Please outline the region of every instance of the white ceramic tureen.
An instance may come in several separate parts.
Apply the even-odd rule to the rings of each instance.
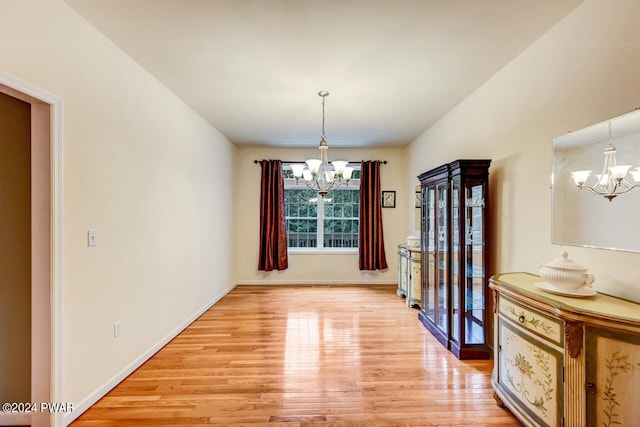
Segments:
[[[574,291],[586,285],[592,284],[595,279],[593,275],[587,272],[588,268],[582,266],[569,259],[567,251],[563,251],[560,257],[544,264],[540,267],[539,274],[542,279],[556,289],[567,291]]]
[[[414,248],[419,247],[420,243],[420,239],[419,237],[414,235],[409,235],[411,236],[407,236],[406,241],[407,246]]]

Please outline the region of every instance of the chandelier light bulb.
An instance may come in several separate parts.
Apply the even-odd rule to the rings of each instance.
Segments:
[[[306,160],[306,164],[308,165],[311,175],[314,176],[318,174],[319,169],[322,164],[322,160],[318,159],[308,159],[310,160]]]
[[[335,161],[331,162],[335,170],[335,173],[340,176],[341,175],[343,175],[344,170],[348,163],[347,161],[343,161],[339,160],[341,161]]]
[[[296,164],[292,164],[290,165],[292,169],[294,176],[297,180],[303,176],[303,172],[305,167],[305,164],[297,163]]]
[[[618,166],[613,166],[609,167],[609,170],[613,176],[616,180],[620,181],[624,178],[631,167],[631,165],[616,165]]]
[[[591,173],[591,170],[582,170],[580,171],[575,171],[571,173],[571,177],[573,178],[576,185],[581,188],[585,184],[589,177]]]

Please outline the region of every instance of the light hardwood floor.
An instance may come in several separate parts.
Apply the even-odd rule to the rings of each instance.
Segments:
[[[72,427],[105,426],[366,426],[521,426],[508,410],[498,407],[493,399],[490,383],[491,361],[459,361],[443,348],[418,321],[416,309],[407,308],[392,286],[238,286],[159,352],[74,422]]]

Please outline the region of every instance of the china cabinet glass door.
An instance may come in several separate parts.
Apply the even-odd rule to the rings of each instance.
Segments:
[[[452,194],[451,207],[451,216],[453,237],[451,242],[452,254],[452,284],[459,283],[460,279],[461,252],[460,243],[460,233],[459,229],[460,217],[459,199],[460,193],[460,182],[459,178],[452,179],[451,190]],[[461,291],[458,286],[452,286],[451,291],[452,295],[451,302],[452,323],[451,330],[451,338],[457,342],[460,342],[460,308],[461,304],[460,297]]]
[[[484,215],[485,203],[484,185],[481,183],[467,182],[464,190],[465,216],[464,238],[465,254],[465,267],[464,290],[465,294],[464,315],[465,343],[470,344],[485,344],[484,322],[485,314],[486,259],[485,254],[485,219]]]
[[[435,187],[432,186],[423,188],[423,221],[422,225],[424,238],[422,244],[425,246],[421,249],[426,256],[423,256],[423,268],[425,280],[423,286],[424,312],[426,316],[435,322],[436,317],[435,312],[435,295],[436,281],[435,277],[436,271],[435,253],[436,248],[435,235]]]
[[[465,339],[468,344],[485,344],[484,321],[485,301],[486,297],[485,292],[485,261],[484,250],[485,244],[484,233],[484,209],[485,205],[484,196],[484,186],[480,183],[471,183],[465,187],[465,245],[466,249],[465,280],[465,323],[466,335]]]
[[[436,245],[436,259],[437,263],[436,272],[436,297],[437,301],[436,312],[436,324],[443,332],[448,333],[449,327],[448,307],[449,283],[448,272],[449,264],[448,229],[447,225],[448,215],[447,216],[448,201],[447,197],[448,193],[447,189],[448,185],[446,181],[436,185],[437,204],[436,215],[437,238]]]

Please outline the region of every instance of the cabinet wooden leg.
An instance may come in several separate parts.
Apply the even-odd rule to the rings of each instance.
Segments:
[[[504,404],[500,397],[499,397],[495,391],[493,391],[493,397],[496,401],[497,406],[502,407],[504,407]]]

